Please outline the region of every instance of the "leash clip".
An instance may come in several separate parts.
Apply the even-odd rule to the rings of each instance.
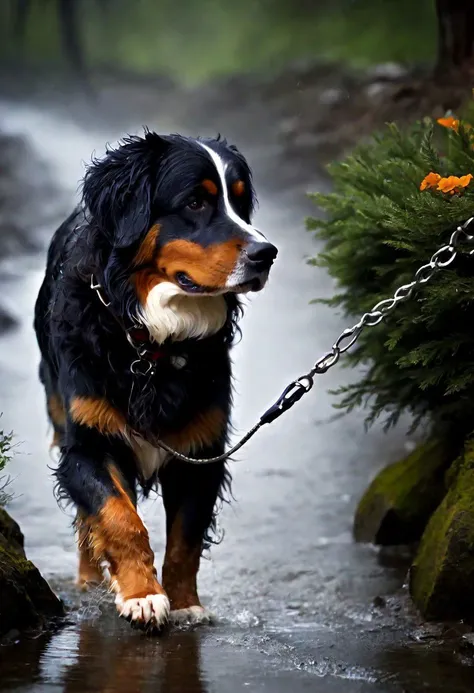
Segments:
[[[290,408],[303,397],[303,395],[310,391],[314,383],[313,378],[309,375],[305,375],[290,383],[285,389],[277,400],[261,417],[259,423],[262,425],[270,423],[277,419],[282,414]]]

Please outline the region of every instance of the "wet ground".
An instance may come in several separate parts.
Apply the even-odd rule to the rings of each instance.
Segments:
[[[71,608],[68,623],[56,632],[0,649],[0,690],[30,691],[119,692],[176,691],[194,693],[249,691],[398,692],[465,693],[474,687],[474,656],[462,625],[424,625],[409,604],[404,583],[409,561],[407,555],[354,544],[351,535],[352,514],[358,498],[377,469],[407,452],[413,444],[400,428],[386,436],[378,426],[364,433],[362,412],[335,419],[328,390],[356,376],[338,366],[320,379],[310,395],[277,423],[259,433],[232,464],[235,501],[223,509],[219,519],[226,536],[203,564],[200,576],[201,598],[217,614],[216,626],[172,632],[158,639],[144,637],[116,618],[111,598],[99,590],[83,597],[73,589],[76,561],[70,513],[59,509],[53,497],[48,429],[41,390],[36,375],[38,356],[31,325],[34,299],[42,277],[45,251],[4,259],[0,292],[4,306],[21,324],[0,338],[0,360],[2,427],[15,430],[18,442],[17,457],[11,467],[16,497],[9,509],[26,534],[26,551]],[[311,298],[332,294],[332,282],[323,271],[307,266],[304,258],[318,250],[304,228],[304,216],[312,211],[304,192],[328,187],[316,160],[312,166],[289,163],[266,128],[272,115],[237,103],[233,119],[224,118],[219,130],[236,140],[253,165],[260,202],[257,223],[281,251],[266,291],[251,300],[243,321],[243,340],[235,349],[236,395],[235,424],[238,431],[246,430],[292,377],[304,372],[332,343],[346,323],[326,307],[310,305]],[[31,223],[43,243],[73,203],[83,161],[125,132],[138,131],[143,122],[160,131],[196,132],[186,115],[185,103],[175,117],[159,117],[157,109],[135,107],[98,118],[83,105],[80,116],[73,118],[65,100],[59,108],[22,101],[0,102],[1,129],[25,135],[32,146],[31,175],[46,180],[55,194],[34,209]],[[141,506],[159,563],[164,551],[164,524],[160,498],[154,498]]]

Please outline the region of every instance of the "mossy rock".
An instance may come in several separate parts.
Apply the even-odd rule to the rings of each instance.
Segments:
[[[383,469],[372,482],[359,503],[354,520],[354,536],[357,541],[386,545],[409,544],[419,539],[431,515],[441,501],[446,491],[444,476],[451,459],[444,444],[434,439],[420,446],[407,457]]]
[[[458,471],[455,479],[447,495],[430,520],[423,535],[418,552],[410,572],[410,592],[415,603],[425,617],[431,620],[439,620],[464,619],[474,623],[474,444],[470,442],[457,465]]]
[[[36,567],[25,557],[23,536],[18,525],[8,514],[4,509],[0,509],[0,640],[9,634],[11,630],[15,632],[41,628],[52,618],[56,618],[64,615],[64,608],[62,603],[53,592]]]
[[[6,511],[5,509],[0,507],[0,535],[9,543],[10,547],[26,558],[24,547],[24,537],[18,524]]]

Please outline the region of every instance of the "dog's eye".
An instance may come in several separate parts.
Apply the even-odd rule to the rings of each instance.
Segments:
[[[178,272],[175,274],[175,278],[178,284],[184,289],[189,291],[193,290],[197,290],[199,288],[187,274],[183,272]]]
[[[187,206],[189,210],[196,212],[201,211],[205,208],[206,200],[202,197],[198,196],[194,196],[188,199]]]

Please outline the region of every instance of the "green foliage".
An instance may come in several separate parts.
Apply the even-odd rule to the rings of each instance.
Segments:
[[[83,48],[87,65],[94,68],[110,66],[147,74],[168,73],[181,82],[194,84],[213,77],[244,71],[280,69],[291,60],[318,57],[363,66],[385,61],[433,61],[436,51],[436,16],[434,0],[384,0],[334,0],[330,3],[304,0],[242,0],[238,3],[215,0],[133,0],[114,0],[110,2],[95,0],[74,0],[78,10],[78,39]],[[30,12],[23,45],[13,29],[20,0],[3,0],[0,4],[0,58],[7,61],[26,60],[35,65],[66,67],[61,42],[58,2],[30,0]]]
[[[11,458],[12,445],[13,433],[6,434],[3,430],[0,430],[0,471],[2,471],[7,463]]]
[[[0,472],[2,472],[12,456],[12,447],[13,433],[6,433],[2,430],[0,430]],[[5,505],[11,496],[5,491],[10,479],[0,476],[0,506]]]
[[[338,287],[336,295],[323,303],[341,307],[345,315],[359,315],[369,310],[380,300],[391,296],[398,286],[411,280],[419,267],[427,262],[435,250],[448,240],[453,229],[474,214],[474,179],[461,192],[443,193],[432,187],[421,191],[420,184],[428,173],[435,172],[442,176],[474,174],[474,141],[467,118],[457,132],[426,119],[403,134],[392,124],[368,145],[360,147],[345,160],[330,167],[335,191],[328,195],[316,194],[312,198],[327,214],[325,220],[310,218],[307,225],[325,244],[324,251],[311,261],[316,265],[327,268]],[[383,413],[387,427],[394,424],[404,410],[413,413],[415,426],[426,417],[436,426],[464,435],[474,431],[474,261],[464,249],[452,265],[441,271],[410,300],[400,305],[384,322],[363,332],[356,346],[345,356],[350,366],[364,365],[360,381],[338,389],[338,407],[348,410],[361,405],[368,407],[368,425]]]

